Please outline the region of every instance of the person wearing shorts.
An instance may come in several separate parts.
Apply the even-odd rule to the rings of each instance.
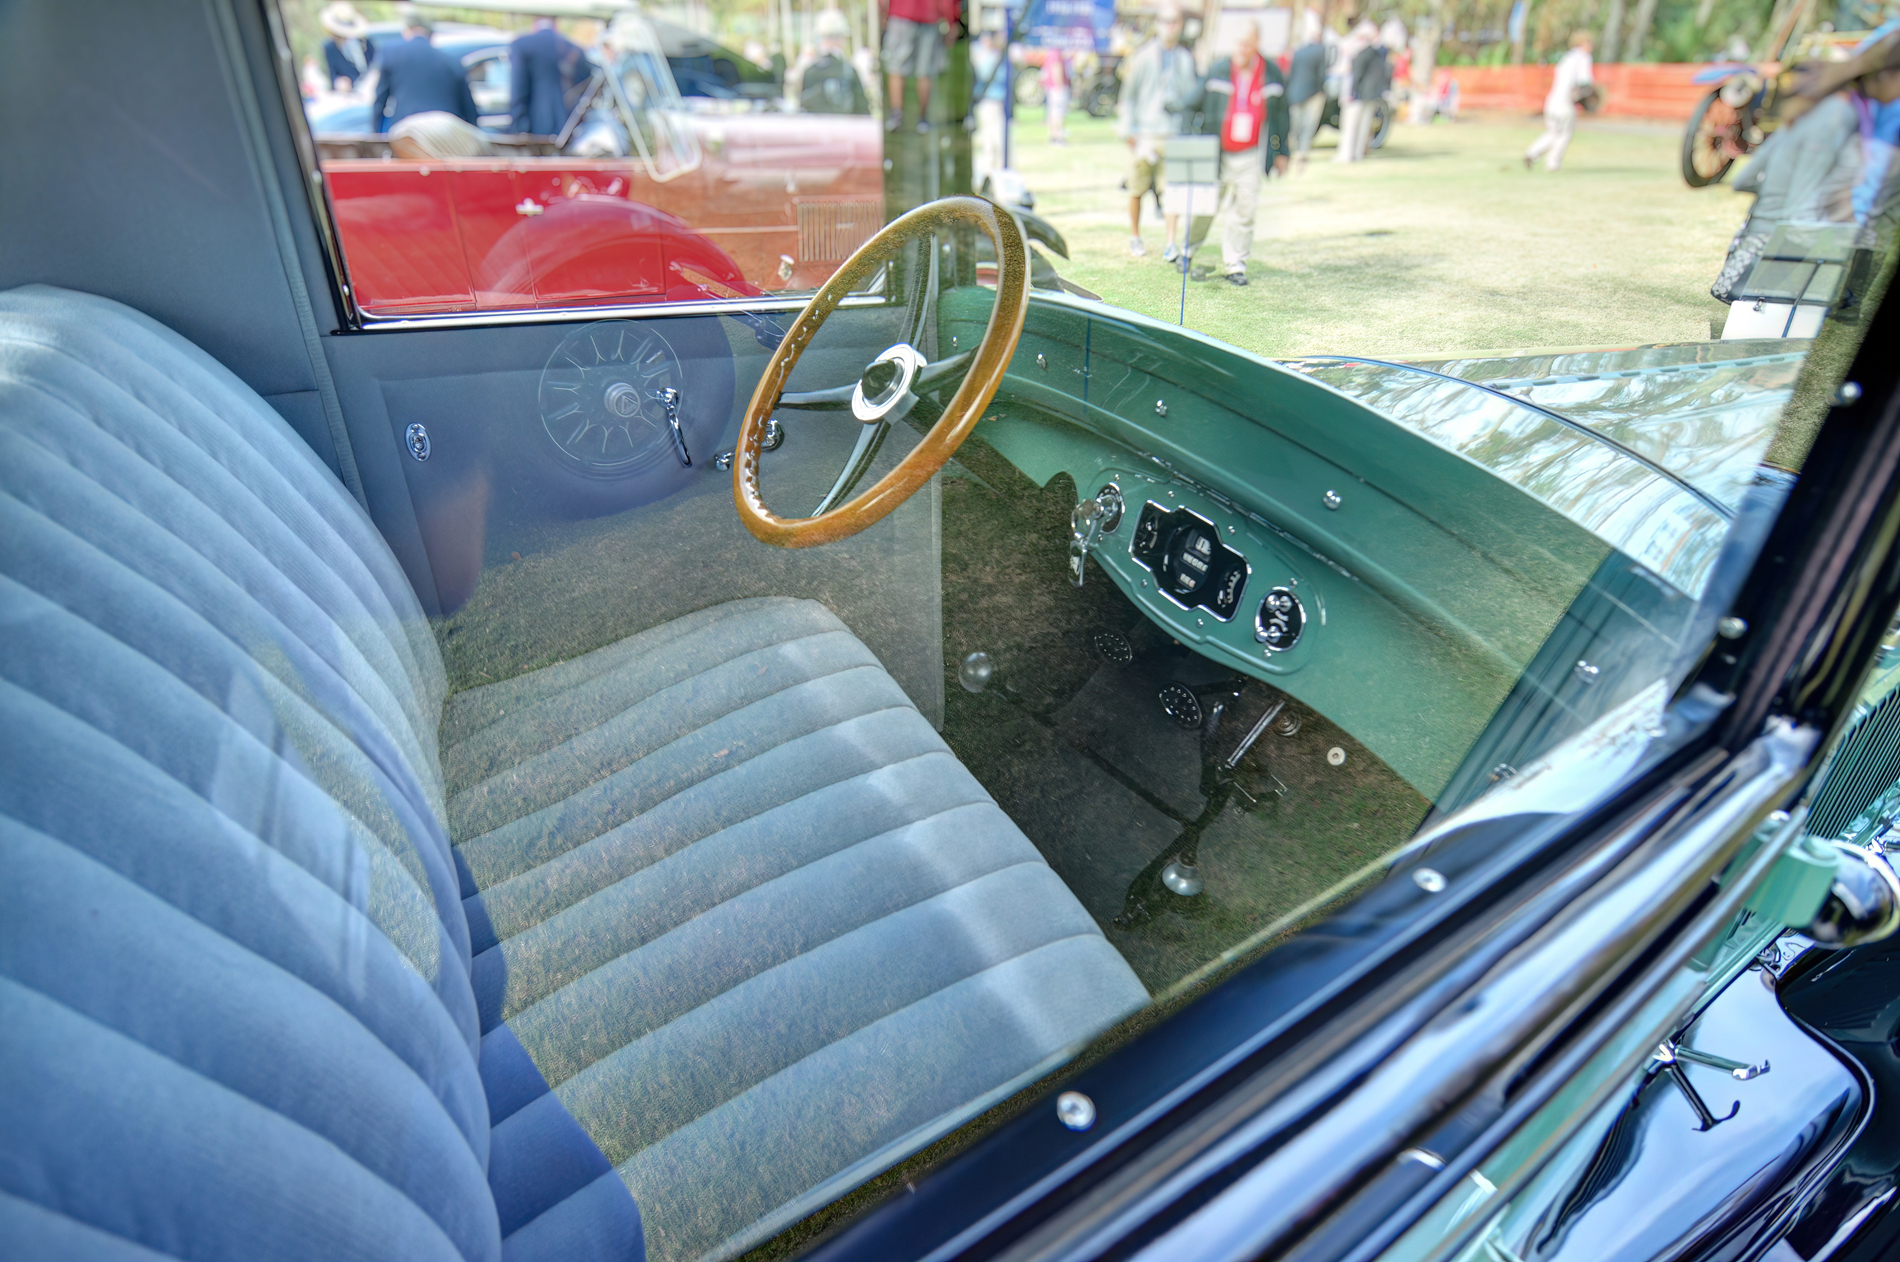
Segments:
[[[891,0],[882,45],[882,57],[887,78],[886,129],[893,132],[902,127],[904,114],[904,79],[915,79],[918,104],[917,133],[929,133],[928,106],[932,82],[945,68],[946,54],[939,23],[951,15],[944,11],[952,6],[941,0]]]
[[[1152,189],[1159,199],[1162,192],[1161,149],[1167,137],[1182,133],[1191,101],[1199,95],[1199,80],[1192,54],[1179,43],[1184,19],[1178,6],[1168,2],[1158,13],[1154,37],[1142,46],[1127,63],[1119,103],[1119,131],[1130,150],[1131,159],[1128,178],[1130,234],[1129,253],[1136,258],[1147,254],[1140,235],[1141,198]],[[1175,216],[1163,215],[1169,244],[1164,254],[1171,262],[1178,247],[1172,244],[1176,236]]]

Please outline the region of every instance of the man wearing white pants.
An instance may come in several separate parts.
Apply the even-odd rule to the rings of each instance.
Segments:
[[[1382,51],[1378,49],[1379,31],[1370,21],[1362,20],[1342,42],[1338,62],[1344,68],[1340,84],[1339,140],[1334,157],[1335,162],[1356,162],[1363,158],[1366,144],[1361,135],[1369,135],[1371,100],[1370,89],[1378,80],[1377,72],[1372,68],[1375,60],[1382,62]]]
[[[1006,102],[1009,91],[1009,76],[1006,61],[1007,53],[1000,30],[986,30],[970,50],[970,63],[973,79],[975,138],[972,166],[974,190],[981,192],[986,178],[1004,167],[1005,133],[1008,123]]]
[[[1528,170],[1541,155],[1548,171],[1554,172],[1560,169],[1564,153],[1573,135],[1579,98],[1593,84],[1592,39],[1587,31],[1578,30],[1570,37],[1570,48],[1557,63],[1551,88],[1545,101],[1545,132],[1526,149],[1523,159]]]
[[[1232,56],[1219,59],[1208,69],[1200,111],[1202,129],[1220,134],[1220,183],[1216,215],[1225,219],[1221,240],[1221,274],[1231,284],[1245,287],[1261,184],[1269,162],[1282,173],[1287,166],[1286,141],[1287,122],[1284,80],[1277,67],[1259,55],[1259,28],[1250,20],[1240,28]],[[1196,237],[1212,224],[1195,223]]]

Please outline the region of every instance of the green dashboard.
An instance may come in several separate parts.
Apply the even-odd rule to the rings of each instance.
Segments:
[[[1170,636],[1224,666],[1268,682],[1347,729],[1424,795],[1438,800],[1508,700],[1526,689],[1527,672],[1619,554],[1604,539],[1497,473],[1318,379],[1203,336],[1086,300],[1037,293],[1006,381],[974,433],[1040,486],[1067,475],[1079,501],[1106,496],[1087,550],[1083,581],[1110,580]],[[952,345],[973,345],[988,311],[984,294],[947,294],[940,333]],[[1527,686],[1560,704],[1564,680],[1552,676]],[[1495,402],[1474,386],[1473,413]],[[1073,539],[1051,538],[1046,546],[1068,549]]]

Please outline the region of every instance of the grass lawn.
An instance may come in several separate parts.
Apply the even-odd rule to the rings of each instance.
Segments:
[[[1708,339],[1711,319],[1726,313],[1706,293],[1749,202],[1724,186],[1692,191],[1678,174],[1679,131],[1661,125],[1589,120],[1580,128],[1560,173],[1527,172],[1518,155],[1541,128],[1531,119],[1402,126],[1367,162],[1349,166],[1332,163],[1333,130],[1323,128],[1310,170],[1301,177],[1269,180],[1263,187],[1248,289],[1217,280],[1188,286],[1187,323],[1269,357],[1331,351],[1405,357],[1440,352]],[[1048,145],[1040,110],[1026,110],[1015,126],[1013,164],[1026,175],[1042,213],[1068,237],[1072,258],[1058,269],[1112,303],[1161,318],[1178,317],[1181,276],[1160,260],[1163,230],[1150,202],[1143,211],[1147,258],[1128,257],[1125,195],[1120,189],[1126,152],[1109,122],[1071,114],[1069,146]],[[1217,261],[1218,223],[1203,259]]]

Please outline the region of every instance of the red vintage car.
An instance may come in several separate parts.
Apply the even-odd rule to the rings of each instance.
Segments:
[[[615,19],[610,54],[561,137],[464,136],[473,157],[428,152],[428,138],[317,133],[321,164],[357,304],[374,316],[744,296],[815,287],[884,222],[881,134],[871,116],[803,115],[745,109],[728,112],[688,111],[647,23],[627,15]]]

